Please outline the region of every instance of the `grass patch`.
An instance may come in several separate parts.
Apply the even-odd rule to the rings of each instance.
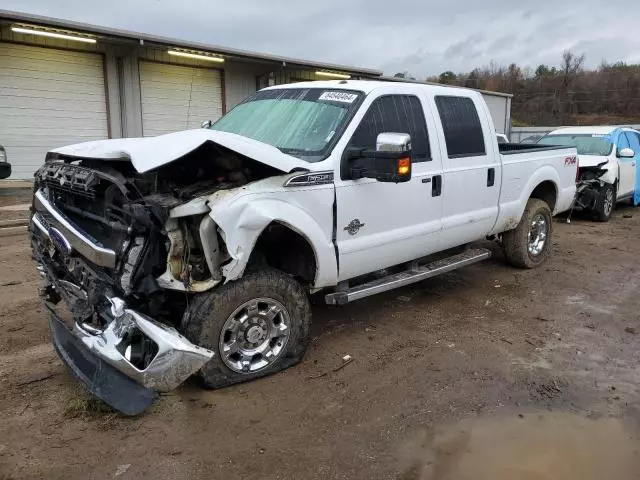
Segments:
[[[107,404],[84,389],[78,388],[73,397],[68,400],[64,407],[63,414],[65,418],[76,418],[86,420],[94,420],[99,421],[100,427],[103,431],[111,428],[115,425],[115,421],[119,416],[118,412]]]
[[[116,413],[111,407],[101,400],[87,393],[83,394],[85,395],[75,397],[69,400],[65,406],[64,415],[69,418],[74,418],[82,416],[93,416],[97,414],[112,413]]]

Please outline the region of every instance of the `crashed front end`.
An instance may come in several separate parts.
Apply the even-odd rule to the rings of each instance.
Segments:
[[[222,189],[234,188],[247,182],[251,172],[243,172],[241,158],[216,163],[208,170],[193,168],[203,160],[195,157],[150,173],[138,174],[129,163],[100,161],[53,155],[36,174],[30,233],[33,256],[46,283],[41,292],[49,310],[53,343],[61,358],[94,394],[125,414],[137,414],[144,410],[160,392],[172,390],[197,371],[214,355],[212,351],[193,344],[180,333],[190,294],[211,289],[222,281],[220,265],[225,259],[215,224],[208,215],[203,195]]]
[[[609,171],[606,167],[606,161],[599,164],[591,166],[580,166],[578,172],[575,206],[579,209],[584,210],[591,210],[595,209],[599,198],[603,195],[603,190],[608,183],[602,178],[608,175]]]

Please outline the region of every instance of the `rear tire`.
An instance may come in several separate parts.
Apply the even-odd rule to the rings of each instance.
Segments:
[[[198,372],[205,388],[219,388],[272,374],[294,365],[302,359],[310,339],[311,312],[308,297],[302,286],[291,277],[277,270],[263,270],[247,273],[244,277],[208,292],[196,295],[184,317],[183,333],[190,341],[214,351],[215,356]],[[278,311],[274,316],[269,314]]]
[[[529,269],[538,267],[547,260],[551,250],[552,228],[552,220],[551,211],[547,203],[539,199],[532,198],[528,201],[519,224],[515,229],[505,232],[502,238],[505,255],[509,263],[516,267]]]
[[[600,222],[607,222],[611,217],[615,205],[616,191],[615,187],[609,184],[605,184],[597,197],[593,211],[594,218]]]

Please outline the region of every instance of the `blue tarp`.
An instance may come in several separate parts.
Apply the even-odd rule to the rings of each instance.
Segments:
[[[625,135],[620,135],[624,132],[620,129],[616,129],[609,135],[604,136],[607,140],[616,145],[618,150],[625,148],[631,148],[635,153],[635,158],[619,158],[618,162],[633,162],[635,165],[635,184],[633,196],[634,205],[636,206],[640,204],[640,135],[636,133],[631,134],[627,131]]]

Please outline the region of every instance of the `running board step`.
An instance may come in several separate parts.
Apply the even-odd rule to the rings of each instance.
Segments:
[[[469,249],[462,253],[443,259],[409,269],[401,272],[377,279],[367,283],[355,286],[347,290],[332,293],[325,295],[325,303],[332,305],[341,305],[382,292],[411,284],[482,261],[491,257],[491,252],[486,249]]]

